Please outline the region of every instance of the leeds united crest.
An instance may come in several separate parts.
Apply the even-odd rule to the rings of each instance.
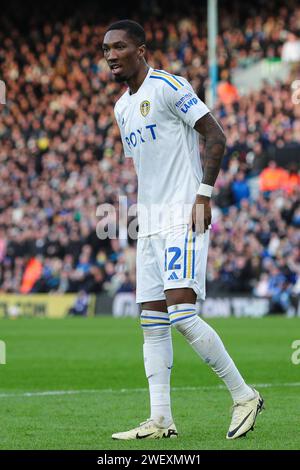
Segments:
[[[140,104],[140,110],[143,117],[146,117],[148,114],[150,110],[150,102],[146,100],[144,101]]]

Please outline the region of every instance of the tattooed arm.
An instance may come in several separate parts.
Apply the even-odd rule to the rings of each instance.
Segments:
[[[202,182],[210,186],[214,186],[216,180],[220,170],[226,142],[226,137],[220,125],[211,113],[208,113],[197,121],[194,127],[205,139],[204,168]],[[195,203],[192,212],[191,226],[198,232],[202,233],[207,230],[211,222],[211,215],[210,198],[202,195],[197,195]]]
[[[226,139],[225,135],[220,125],[211,113],[208,113],[197,121],[194,127],[205,139],[204,169],[202,183],[212,186],[214,185],[221,167],[221,162],[224,154]]]

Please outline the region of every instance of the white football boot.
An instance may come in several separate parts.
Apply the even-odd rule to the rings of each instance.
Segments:
[[[226,437],[228,439],[235,439],[246,435],[249,430],[253,430],[257,416],[264,408],[264,401],[261,395],[257,390],[253,389],[255,393],[255,397],[253,399],[243,402],[235,402],[233,406],[233,411],[231,423]]]
[[[167,427],[168,428],[163,427],[159,427],[153,420],[149,419],[139,425],[139,426],[128,431],[113,434],[112,438],[116,440],[124,440],[147,439],[174,438],[178,436],[177,430],[174,423]]]

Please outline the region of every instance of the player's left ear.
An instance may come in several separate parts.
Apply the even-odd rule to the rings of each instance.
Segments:
[[[144,45],[142,45],[138,47],[138,57],[141,59],[145,57],[146,50],[146,46]]]

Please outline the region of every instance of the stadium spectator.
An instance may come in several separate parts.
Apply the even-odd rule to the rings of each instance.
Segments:
[[[232,83],[227,70],[223,70],[221,74],[221,80],[218,85],[217,90],[218,95],[220,102],[224,105],[231,105],[236,102],[237,102],[239,98],[239,94],[237,88]]]
[[[268,166],[268,167],[263,170],[260,175],[260,190],[264,192],[273,191],[279,190],[284,187],[287,183],[288,177],[288,173],[282,168],[278,167],[275,161],[271,161]]]
[[[80,290],[74,304],[69,311],[68,314],[72,316],[86,316],[88,311],[89,300],[89,296],[88,295],[84,290]]]
[[[240,204],[243,199],[249,199],[250,193],[249,187],[247,182],[245,178],[245,174],[241,171],[239,171],[236,176],[234,181],[232,183],[231,188],[235,204],[240,208]]]
[[[287,194],[292,194],[300,185],[300,174],[297,168],[296,164],[292,164],[289,166],[288,173],[285,178],[282,185],[282,186],[284,190]]]
[[[286,62],[300,62],[300,41],[294,33],[289,33],[287,39],[287,41],[283,44],[281,56],[283,61]]]

